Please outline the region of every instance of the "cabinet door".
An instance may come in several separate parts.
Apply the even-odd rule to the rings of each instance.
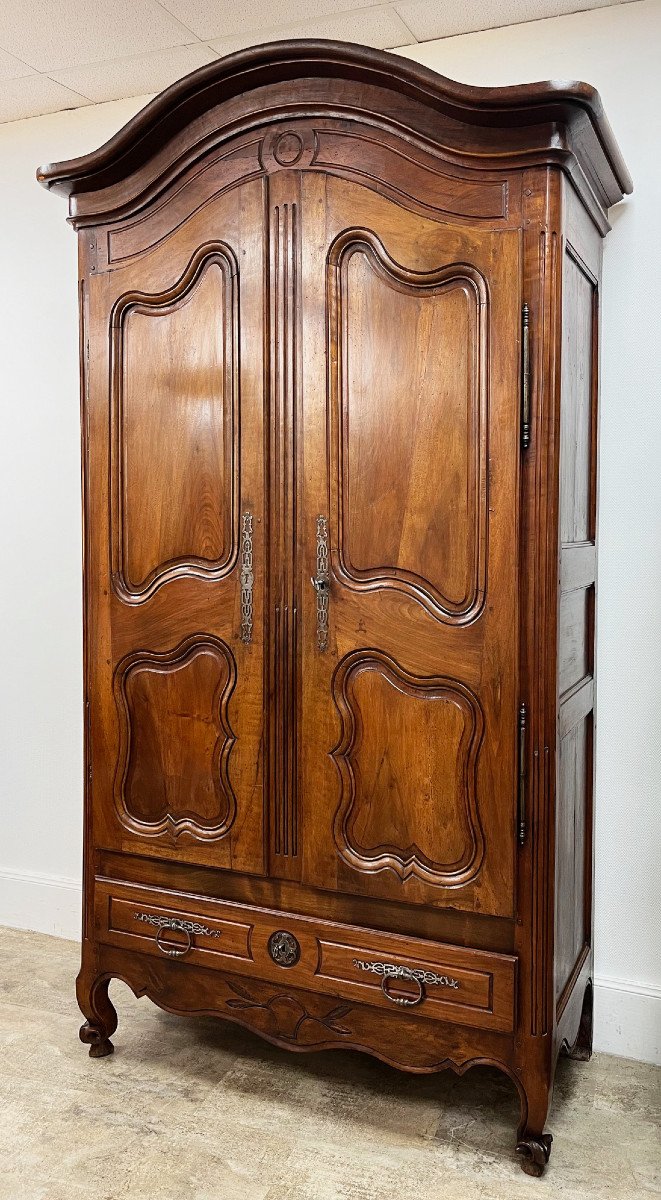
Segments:
[[[434,221],[346,179],[307,176],[303,203],[304,477],[300,537],[305,547],[303,610],[302,792],[304,817],[303,879],[312,885],[415,903],[436,904],[495,914],[512,913],[516,791],[517,545],[519,251],[517,233]]]
[[[166,203],[136,225],[142,246],[90,280],[86,319],[89,341],[86,486],[87,689],[90,745],[89,763],[94,845],[256,872],[264,871],[262,794],[264,522],[263,402],[264,246],[261,184],[256,182],[233,191],[174,221]],[[115,233],[107,243],[121,245]]]

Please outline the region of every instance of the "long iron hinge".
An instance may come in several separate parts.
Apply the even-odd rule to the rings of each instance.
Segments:
[[[524,450],[529,447],[531,434],[530,421],[530,340],[529,307],[525,302],[522,307],[521,352],[521,445]]]
[[[527,826],[526,821],[526,738],[527,714],[525,702],[521,702],[519,709],[518,720],[518,836],[519,844],[523,845],[526,839]]]

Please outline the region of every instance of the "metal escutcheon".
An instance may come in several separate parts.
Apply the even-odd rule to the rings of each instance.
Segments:
[[[271,935],[268,942],[268,950],[271,957],[276,964],[283,967],[292,967],[298,962],[300,955],[300,946],[296,938],[287,931],[279,930]]]

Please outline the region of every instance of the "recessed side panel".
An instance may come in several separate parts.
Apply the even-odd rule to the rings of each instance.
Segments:
[[[595,513],[593,460],[595,455],[593,421],[596,414],[594,405],[596,381],[595,349],[597,300],[597,281],[570,242],[565,253],[563,277],[563,337],[562,360],[561,447],[562,473],[560,499],[561,542],[565,545],[593,540],[595,535],[594,524]]]
[[[237,541],[238,437],[237,354],[238,284],[230,250],[212,245],[199,249],[174,288],[158,294],[132,293],[121,297],[113,312],[112,482],[113,486],[113,583],[122,599],[139,603],[170,579],[187,572],[220,579],[234,565]]]
[[[566,591],[561,597],[559,609],[559,640],[558,685],[560,698],[592,673],[594,602],[594,587]]]
[[[230,780],[230,759],[235,737],[229,721],[228,703],[236,682],[236,664],[230,649],[217,639],[191,637],[168,654],[137,652],[119,664],[115,678],[115,695],[121,731],[120,758],[114,793],[121,822],[133,832],[149,835],[193,833],[196,838],[216,838],[224,836],[232,826],[236,812],[236,800]]]
[[[335,822],[335,838],[338,851],[354,869],[370,872],[390,868],[404,880],[414,875],[436,885],[449,886],[465,883],[479,872],[484,846],[476,799],[477,760],[483,731],[483,715],[477,698],[458,681],[434,677],[420,678],[412,676],[381,652],[358,651],[340,664],[333,680],[333,696],[341,719],[342,737],[332,754],[341,779],[341,799]]]
[[[562,737],[560,744],[559,776],[561,801],[558,808],[556,835],[558,871],[557,880],[556,918],[558,935],[556,949],[556,996],[560,996],[589,938],[589,927],[586,928],[585,910],[586,896],[586,857],[590,852],[588,817],[591,806],[592,774],[592,713],[590,712]]]
[[[567,231],[564,245],[562,311],[563,325],[560,432],[560,578],[557,670],[559,734],[556,803],[555,993],[560,1016],[590,950],[592,915],[592,838],[594,662],[596,579],[596,514],[599,280],[601,265],[601,240],[569,189],[567,195]]]
[[[485,590],[487,512],[486,507],[486,286],[478,271],[463,264],[446,264],[431,272],[407,271],[391,259],[375,235],[355,230],[342,235],[331,252],[331,313],[335,316],[338,365],[331,402],[337,431],[339,562],[347,584],[361,589],[396,588],[416,597],[439,621],[462,621],[472,618],[481,607]],[[392,452],[383,454],[384,438]]]

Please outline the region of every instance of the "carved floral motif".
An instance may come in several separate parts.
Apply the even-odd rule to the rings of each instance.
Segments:
[[[262,1010],[271,1017],[275,1026],[274,1033],[284,1041],[297,1042],[303,1027],[308,1023],[315,1024],[333,1033],[345,1036],[350,1035],[351,1030],[340,1024],[340,1020],[352,1010],[351,1004],[340,1004],[332,1007],[323,1015],[318,1016],[309,1012],[298,998],[279,992],[264,1002],[253,998],[245,988],[228,980],[228,986],[236,997],[226,1000],[227,1007],[240,1010]]]

